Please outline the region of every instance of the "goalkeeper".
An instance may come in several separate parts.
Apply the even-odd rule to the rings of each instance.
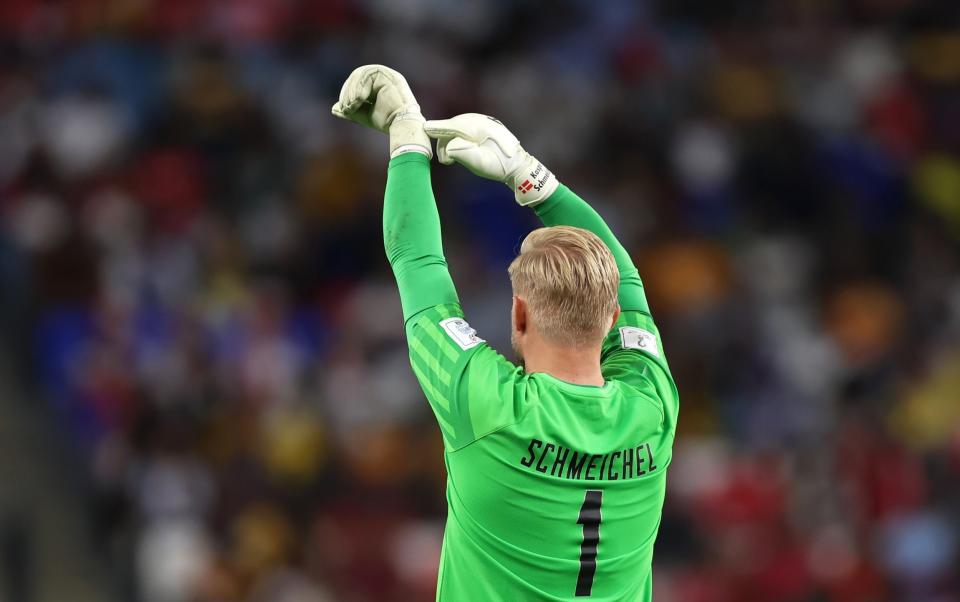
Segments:
[[[390,134],[390,155],[383,213],[384,243],[399,288],[412,367],[438,421],[445,447],[448,510],[436,599],[457,602],[518,602],[540,600],[650,601],[652,593],[651,559],[660,519],[678,412],[678,397],[637,271],[628,254],[598,214],[521,147],[517,139],[497,120],[476,113],[427,122],[402,75],[377,64],[355,69],[344,85],[332,113]],[[466,322],[442,252],[440,224],[430,180],[431,137],[437,140],[438,159],[444,164],[460,163],[476,175],[508,184],[520,204],[531,207],[546,226],[529,233],[508,270],[512,285],[511,338],[521,365],[513,364],[488,346]]]

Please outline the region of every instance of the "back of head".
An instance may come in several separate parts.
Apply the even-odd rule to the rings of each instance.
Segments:
[[[515,295],[526,300],[529,318],[546,341],[562,347],[579,347],[598,344],[611,326],[611,319],[618,307],[617,292],[619,284],[619,273],[613,255],[599,237],[584,229],[568,226],[556,226],[535,229],[523,241],[519,254],[510,265],[509,272]]]

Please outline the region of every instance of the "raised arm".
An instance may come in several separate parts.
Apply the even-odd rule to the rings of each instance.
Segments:
[[[431,143],[424,131],[424,119],[408,85],[399,73],[381,65],[367,65],[354,71],[343,86],[339,100],[332,109],[334,115],[390,134],[391,159],[389,163],[383,211],[383,226],[385,250],[397,281],[402,305],[411,366],[435,415],[448,451],[461,449],[477,439],[515,421],[524,408],[523,399],[515,396],[515,380],[520,371],[487,345],[466,322],[443,255],[440,222],[430,180]]]
[[[390,134],[390,156],[383,214],[383,225],[385,249],[398,284],[405,322],[421,311],[437,305],[457,303],[458,299],[443,256],[440,223],[431,184],[429,160],[432,156],[432,145],[423,128],[424,120],[415,97],[401,74],[383,65],[365,65],[354,70],[343,85],[338,102],[332,108],[333,115]]]
[[[532,206],[546,226],[565,225],[581,227],[594,233],[606,243],[616,259],[620,275],[619,300],[622,311],[637,311],[650,314],[639,273],[627,252],[598,213],[582,199],[559,182],[550,170],[523,149],[518,140],[503,124],[494,118],[482,114],[468,113],[444,120],[426,121],[425,132],[437,140],[438,159],[444,164],[460,163],[478,176],[503,182],[514,191],[516,201],[523,206]]]
[[[408,152],[394,157],[389,163],[383,214],[383,229],[385,249],[399,288],[405,323],[423,310],[439,305],[458,303],[458,298],[443,255],[440,222],[431,185],[429,157],[416,152]]]

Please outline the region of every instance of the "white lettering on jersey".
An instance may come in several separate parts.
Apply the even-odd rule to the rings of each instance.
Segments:
[[[463,318],[455,317],[440,320],[439,324],[450,337],[461,349],[466,350],[470,349],[486,341],[476,335],[476,330],[471,327]]]
[[[621,339],[623,348],[640,350],[645,351],[655,356],[659,357],[660,353],[658,348],[656,336],[652,333],[641,328],[624,326],[620,328]]]

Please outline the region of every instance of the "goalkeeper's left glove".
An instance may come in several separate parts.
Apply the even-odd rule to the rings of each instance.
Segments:
[[[518,139],[499,121],[492,117],[474,113],[466,113],[444,120],[426,121],[425,130],[429,136],[438,140],[437,148],[438,158],[441,163],[447,165],[457,162],[462,164],[475,174],[485,178],[502,182],[513,190],[518,204],[525,206],[539,203],[553,194],[559,184],[555,176],[540,162],[522,148]]]
[[[359,123],[390,135],[390,158],[405,152],[414,151],[433,157],[432,145],[423,128],[424,120],[420,107],[404,77],[398,72],[382,65],[365,65],[355,69],[343,84],[338,101],[333,106],[331,111],[335,116]]]

